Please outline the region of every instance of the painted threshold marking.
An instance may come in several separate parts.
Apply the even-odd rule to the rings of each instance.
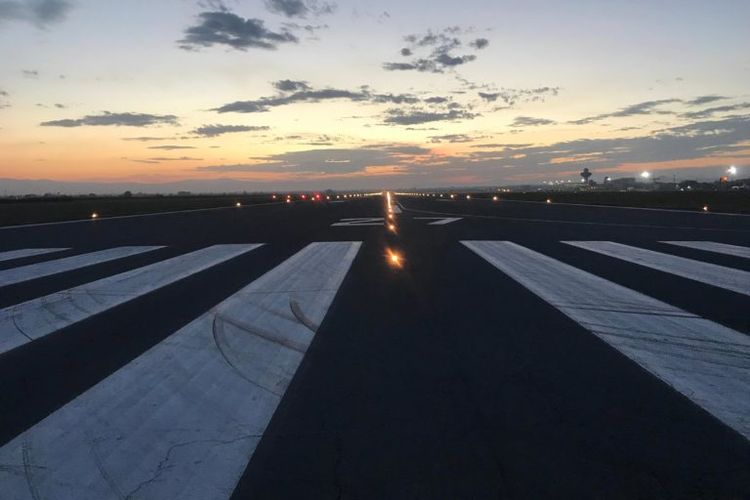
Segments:
[[[230,498],[272,416],[360,248],[360,242],[313,243],[203,315],[5,445],[0,450],[0,483],[5,494],[17,500],[45,498],[87,500],[139,498],[197,500]]]
[[[750,247],[740,246],[709,241],[661,241],[664,243],[688,248],[701,250],[745,258],[750,258]]]
[[[436,222],[427,223],[429,225],[444,225],[459,221],[463,219],[462,217],[414,217],[415,220],[432,220]]]
[[[127,246],[113,248],[42,262],[0,271],[0,287],[69,271],[140,254],[163,248],[163,246]]]
[[[699,261],[608,241],[564,241],[563,243],[594,252],[686,278],[746,295],[750,295],[750,272]]]
[[[39,248],[35,249],[23,249],[1,252],[0,253],[0,262],[40,255],[68,250],[68,248]]]
[[[69,289],[38,298],[0,310],[0,354],[49,334],[136,298],[257,248],[262,245],[256,244],[246,245],[216,245],[185,254]]]
[[[750,440],[750,337],[716,323],[647,296],[511,242],[462,241],[465,246],[589,331],[616,349],[746,438]]]
[[[346,218],[342,219],[338,222],[331,225],[331,227],[360,226],[384,226],[384,217],[363,217],[361,218]]]

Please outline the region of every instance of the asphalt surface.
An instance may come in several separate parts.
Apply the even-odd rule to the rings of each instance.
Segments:
[[[62,252],[0,262],[0,270],[125,245],[165,245],[162,249],[0,288],[0,309],[215,244],[265,243],[261,248],[228,260],[0,355],[0,447],[8,444],[202,314],[313,242],[362,241],[361,247],[235,488],[223,498],[301,499],[678,498],[735,499],[750,498],[750,443],[746,436],[664,382],[460,243],[469,240],[510,241],[748,336],[750,332],[750,298],[743,294],[567,245],[562,241],[611,241],[750,272],[750,259],[660,243],[667,240],[710,241],[750,247],[750,216],[515,202],[398,196],[395,234],[380,224],[361,226],[349,219],[385,217],[385,200],[378,196],[337,203],[301,202],[0,230],[0,252],[27,248],[70,247]],[[4,490],[0,478],[0,498],[36,498],[32,484],[27,491]],[[389,262],[389,251],[399,253],[400,267]],[[448,218],[461,218],[446,224],[430,224]]]

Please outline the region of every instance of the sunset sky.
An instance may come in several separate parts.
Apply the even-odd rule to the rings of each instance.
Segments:
[[[235,179],[258,189],[382,188],[516,184],[577,178],[583,166],[594,171],[594,178],[631,176],[646,169],[667,177],[714,179],[734,164],[743,176],[750,176],[750,3],[746,0],[515,0],[413,1],[213,0],[0,0],[0,179],[155,184],[191,180],[195,190],[214,190],[216,179]]]

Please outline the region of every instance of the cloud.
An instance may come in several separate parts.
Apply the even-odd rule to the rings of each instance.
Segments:
[[[269,10],[275,13],[282,14],[288,17],[304,17],[308,14],[309,10],[303,1],[299,0],[266,0],[266,5]]]
[[[334,100],[347,100],[353,102],[388,103],[399,104],[413,104],[419,102],[419,98],[410,94],[379,94],[365,87],[355,90],[351,90],[332,88],[314,89],[305,82],[286,80],[274,82],[273,86],[282,92],[274,96],[264,97],[254,100],[232,102],[213,109],[219,113],[235,112],[240,113],[255,113],[266,112],[275,107],[284,106],[296,103],[316,103]]]
[[[410,71],[429,72],[438,73],[443,71],[437,66],[435,61],[424,59],[418,59],[409,63],[389,62],[383,63],[382,68],[388,71]]]
[[[603,120],[607,118],[614,118],[657,114],[661,115],[674,114],[673,112],[659,109],[662,105],[684,102],[682,100],[674,98],[668,99],[654,100],[633,104],[625,107],[615,112],[598,115],[568,122],[574,124],[581,125]]]
[[[0,0],[0,22],[5,21],[16,21],[27,22],[38,27],[44,27],[51,24],[63,21],[73,4],[66,0]]]
[[[482,149],[515,148],[532,146],[533,145],[528,143],[524,144],[498,143],[488,143],[486,144],[481,144],[471,145],[470,148]]]
[[[174,139],[171,137],[160,137],[144,136],[136,137],[124,138],[121,140],[126,141],[149,142],[164,141]]]
[[[536,118],[525,116],[517,116],[512,123],[512,127],[528,127],[549,125],[557,123],[553,120],[540,118]]]
[[[53,127],[64,127],[68,128],[86,126],[116,126],[145,127],[160,124],[178,125],[177,117],[173,115],[158,115],[138,113],[112,113],[106,111],[99,115],[88,115],[82,118],[74,119],[66,119],[43,122],[39,125]]]
[[[213,125],[207,125],[194,129],[191,133],[205,137],[216,137],[224,134],[231,133],[247,132],[264,131],[269,130],[269,126],[255,126],[233,125],[223,125],[215,124]]]
[[[666,171],[709,165],[717,155],[747,151],[747,139],[750,135],[750,115],[673,127],[646,136],[564,141],[544,145],[500,143],[477,145],[473,152],[453,154],[437,153],[426,148],[408,145],[378,144],[357,148],[315,149],[285,153],[257,159],[257,163],[203,166],[196,169],[201,171],[242,173],[248,178],[268,179],[270,175],[283,182],[319,180],[322,186],[335,185],[337,179],[351,179],[361,185],[368,185],[367,177],[376,177],[369,186],[379,186],[383,176],[404,187],[418,185],[432,186],[461,184],[496,185],[500,182],[537,182],[560,176],[576,177],[582,168],[590,168],[597,177],[617,173],[629,175],[645,168]]]
[[[433,143],[464,143],[471,142],[476,139],[466,134],[445,134],[447,135],[433,136],[430,137],[430,141]]]
[[[450,101],[450,99],[446,97],[440,96],[434,96],[432,97],[426,98],[425,97],[424,102],[428,104],[442,104]]]
[[[36,70],[22,70],[22,74],[25,78],[34,79],[38,79],[39,77],[39,72]]]
[[[717,114],[750,109],[750,103],[746,102],[730,105],[713,107],[698,111],[682,113],[681,117],[689,119],[702,119],[709,118]]]
[[[464,30],[459,27],[450,27],[436,32],[431,30],[426,33],[409,35],[403,38],[409,46],[401,49],[400,54],[405,57],[409,57],[420,51],[429,50],[429,55],[418,57],[409,62],[386,62],[382,64],[383,69],[390,71],[412,71],[438,73],[442,73],[448,70],[476,60],[476,54],[455,55],[451,52],[465,46],[460,37],[464,34]],[[481,50],[489,44],[488,40],[483,38],[470,41],[468,46],[476,50]]]
[[[478,115],[465,110],[457,109],[452,109],[445,111],[428,111],[420,109],[410,109],[406,110],[399,108],[393,108],[386,111],[386,116],[383,123],[395,125],[414,125],[442,121],[455,121],[474,118]]]
[[[175,150],[185,150],[194,149],[196,148],[192,146],[170,145],[163,145],[159,146],[151,146],[147,149],[158,150],[172,151]]]
[[[531,173],[541,168],[550,171],[588,167],[596,172],[595,168],[615,168],[620,165],[627,164],[674,162],[704,158],[724,152],[731,152],[739,145],[746,144],[750,133],[750,115],[721,120],[697,122],[692,124],[665,129],[647,136],[599,139],[581,139],[538,146],[515,147],[507,151],[489,151],[484,153],[494,154],[498,164],[528,169]]]
[[[559,95],[560,87],[553,87],[546,86],[526,89],[504,88],[494,91],[479,91],[478,96],[486,102],[491,103],[499,100],[503,102],[506,106],[511,107],[519,103],[530,102],[543,102],[549,97],[553,97]],[[466,87],[472,89],[478,86],[467,81],[463,81]]]
[[[278,90],[284,92],[290,92],[307,90],[311,89],[307,81],[297,81],[291,80],[285,79],[287,80],[280,80],[273,83],[273,86]]]
[[[305,18],[309,15],[319,16],[333,13],[336,9],[336,3],[322,2],[314,0],[266,0],[265,3],[268,10],[274,13],[283,15],[290,18]]]
[[[298,43],[298,39],[295,35],[288,31],[273,32],[266,28],[262,20],[250,18],[246,19],[227,11],[216,11],[199,13],[199,23],[185,29],[185,37],[179,41],[180,48],[187,50],[193,50],[203,47],[211,47],[217,45],[223,45],[242,51],[252,48],[257,48],[271,50],[276,49],[281,43]]]
[[[347,149],[343,148],[315,149],[291,152],[264,157],[260,163],[203,166],[196,169],[200,171],[221,172],[251,172],[270,171],[298,176],[303,175],[343,175],[360,174],[383,167],[405,166],[418,159],[429,157],[432,152],[428,149],[419,147],[389,144]]]
[[[685,101],[686,104],[690,106],[698,106],[707,104],[722,100],[728,99],[728,97],[721,96],[715,95],[706,95],[695,98],[691,100]]]
[[[435,58],[435,62],[445,67],[451,67],[461,65],[475,60],[477,56],[473,55],[457,56],[452,56],[447,53],[441,53]]]
[[[478,38],[470,43],[470,46],[476,49],[481,50],[489,46],[489,42],[490,41],[485,38]]]

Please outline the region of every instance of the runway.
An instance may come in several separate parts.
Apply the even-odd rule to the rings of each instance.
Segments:
[[[0,229],[0,499],[252,499],[744,498],[750,490],[750,216],[615,208],[394,193],[335,202],[309,201]]]

